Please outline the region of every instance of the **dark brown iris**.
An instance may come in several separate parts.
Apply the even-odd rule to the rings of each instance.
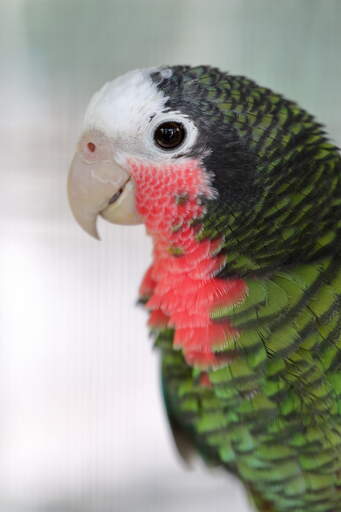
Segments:
[[[185,137],[186,132],[182,124],[174,121],[170,121],[160,124],[156,129],[154,133],[154,139],[157,145],[161,148],[167,150],[174,149],[181,145]]]

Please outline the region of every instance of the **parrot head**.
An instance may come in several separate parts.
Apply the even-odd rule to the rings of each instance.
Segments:
[[[85,114],[83,130],[71,167],[68,182],[69,201],[75,218],[88,234],[98,237],[96,220],[99,215],[112,223],[125,224],[140,224],[146,216],[163,215],[170,195],[177,204],[193,198],[200,206],[221,196],[235,207],[254,201],[252,158],[243,141],[233,126],[225,122],[224,117],[217,104],[217,92],[215,84],[221,74],[212,68],[202,68],[202,76],[209,70],[212,84],[209,88],[196,76],[199,69],[186,66],[176,66],[132,71],[104,85],[92,98]],[[204,212],[203,207],[194,213]],[[179,217],[179,212],[174,210],[174,215]]]
[[[339,158],[336,148],[327,141],[322,128],[311,115],[294,103],[242,76],[234,76],[208,66],[172,66],[131,71],[104,85],[92,98],[85,114],[83,130],[70,170],[68,182],[69,201],[76,220],[91,235],[98,237],[96,222],[99,215],[113,224],[145,224],[149,233],[176,255],[189,251],[194,236],[213,239],[222,236],[230,253],[243,255],[225,266],[226,273],[239,275],[306,257],[316,250],[316,240],[330,225],[330,200],[334,185],[325,168],[325,160]],[[319,224],[311,212],[319,205]],[[314,185],[320,193],[314,195]]]

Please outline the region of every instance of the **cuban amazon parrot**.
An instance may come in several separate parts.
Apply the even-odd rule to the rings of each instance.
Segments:
[[[92,98],[86,112],[83,130],[69,173],[68,194],[74,217],[86,231],[97,238],[96,220],[99,215],[115,224],[144,224],[153,241],[153,258],[140,287],[140,298],[149,313],[149,325],[161,357],[163,394],[169,419],[179,451],[186,457],[194,448],[210,463],[219,465],[240,478],[259,512],[341,512],[341,160],[338,148],[328,140],[322,125],[295,103],[245,77],[234,76],[209,66],[167,66],[130,72],[106,84]]]

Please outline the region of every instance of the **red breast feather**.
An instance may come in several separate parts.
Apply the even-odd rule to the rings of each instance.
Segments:
[[[136,199],[138,212],[144,217],[147,231],[152,237],[154,242],[153,264],[146,273],[140,288],[141,296],[150,298],[145,306],[151,311],[149,323],[152,327],[170,326],[175,329],[174,346],[182,349],[188,364],[204,368],[220,365],[223,361],[214,354],[213,348],[225,345],[240,335],[237,330],[226,321],[219,323],[213,322],[210,316],[213,309],[219,305],[229,306],[242,301],[247,293],[245,282],[240,279],[221,279],[214,277],[224,265],[225,257],[216,255],[222,243],[222,239],[198,241],[196,237],[197,228],[192,223],[205,213],[200,198],[205,197],[209,199],[214,197],[214,192],[210,186],[208,177],[198,161],[185,159],[181,162],[158,166],[130,161],[131,172],[136,184]]]

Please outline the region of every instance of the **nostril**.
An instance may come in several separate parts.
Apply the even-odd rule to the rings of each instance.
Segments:
[[[87,149],[88,148],[90,152],[95,152],[96,148],[96,146],[93,142],[89,142],[87,145]]]

